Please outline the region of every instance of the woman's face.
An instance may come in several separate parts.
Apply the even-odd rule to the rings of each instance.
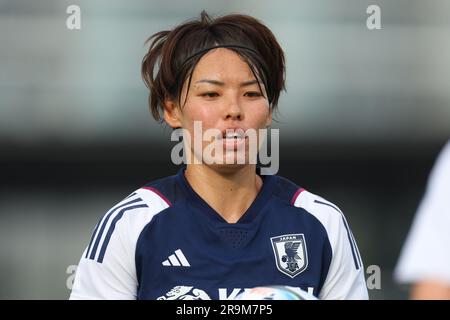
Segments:
[[[166,102],[165,120],[173,127],[181,127],[188,132],[192,142],[201,134],[208,130],[213,134],[209,137],[203,136],[209,141],[203,141],[200,148],[194,149],[194,143],[187,144],[185,138],[185,150],[190,150],[196,161],[203,163],[208,162],[208,154],[216,156],[214,166],[221,165],[236,166],[238,154],[245,151],[245,163],[249,163],[249,144],[255,140],[241,133],[255,131],[265,128],[271,124],[272,115],[270,110],[266,92],[261,92],[260,88],[265,91],[263,83],[259,87],[256,79],[247,63],[234,51],[222,48],[212,50],[203,56],[196,66],[192,75],[191,83],[188,93],[186,80],[181,95],[182,108],[174,104],[168,107]],[[220,148],[224,154],[217,153]],[[198,123],[194,131],[194,122]],[[255,143],[259,146],[259,137]],[[201,132],[198,130],[201,123]]]

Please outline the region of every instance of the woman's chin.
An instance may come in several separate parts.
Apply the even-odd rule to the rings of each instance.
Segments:
[[[224,173],[232,173],[241,170],[241,169],[250,165],[249,163],[239,163],[233,162],[235,163],[215,163],[208,165],[208,166],[216,171]]]

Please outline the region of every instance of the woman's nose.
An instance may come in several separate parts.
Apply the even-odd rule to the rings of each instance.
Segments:
[[[226,112],[226,119],[238,120],[242,120],[243,118],[243,114],[241,106],[238,98],[236,97],[230,97],[230,98],[227,103]]]

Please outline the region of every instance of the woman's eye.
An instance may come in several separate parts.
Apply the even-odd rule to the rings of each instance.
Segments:
[[[202,97],[206,97],[210,98],[217,97],[218,95],[218,93],[214,92],[208,92],[201,94]]]
[[[251,97],[260,97],[261,95],[261,93],[259,92],[253,91],[255,92],[249,92],[245,93],[246,96]]]

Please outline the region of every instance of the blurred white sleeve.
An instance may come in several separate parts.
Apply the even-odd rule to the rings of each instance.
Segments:
[[[424,279],[429,279],[443,281],[450,284],[450,249],[447,247],[450,242],[450,141],[445,147],[439,156],[429,178],[426,192],[419,207],[401,253],[399,261],[394,274],[396,281],[403,283],[412,283]]]

